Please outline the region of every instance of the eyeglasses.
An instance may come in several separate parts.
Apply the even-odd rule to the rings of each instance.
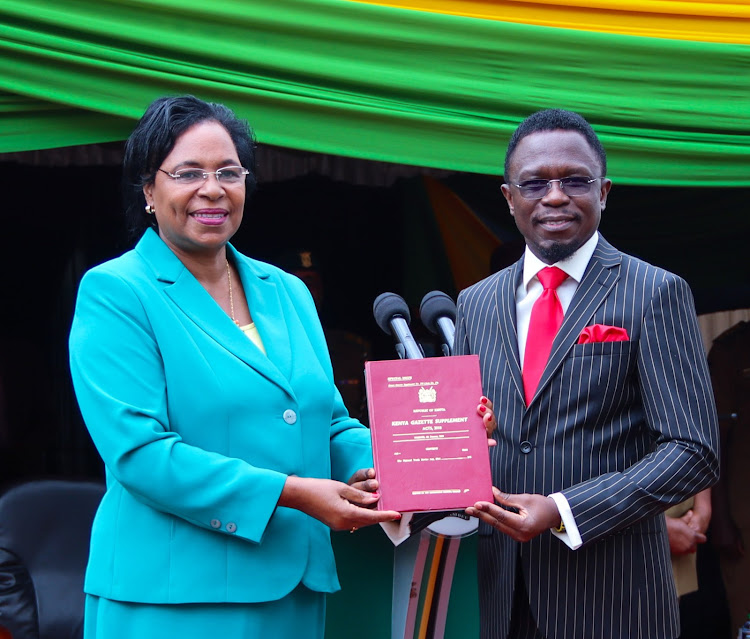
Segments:
[[[572,176],[559,179],[546,180],[542,179],[537,179],[525,181],[519,184],[514,184],[519,190],[521,195],[527,199],[542,199],[552,187],[552,182],[558,182],[562,191],[570,196],[586,195],[591,189],[591,184],[601,178],[596,178]]]
[[[159,168],[158,170],[164,173],[181,184],[186,185],[193,185],[198,184],[208,179],[209,175],[215,175],[217,179],[221,184],[228,185],[238,184],[244,180],[244,176],[248,175],[250,171],[240,166],[229,166],[213,171],[208,171],[196,168],[184,168],[172,173]]]

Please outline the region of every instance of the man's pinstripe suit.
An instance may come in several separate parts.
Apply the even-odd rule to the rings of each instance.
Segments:
[[[484,393],[492,400],[498,422],[496,447],[491,449],[494,485],[506,493],[563,494],[570,505],[584,545],[574,551],[547,531],[523,545],[480,522],[479,559],[479,588],[482,638],[505,639],[508,631],[517,563],[520,559],[532,613],[547,639],[665,639],[678,636],[679,624],[663,510],[710,485],[718,476],[716,417],[710,381],[689,287],[681,278],[622,253],[601,238],[567,311],[533,401],[525,406],[516,328],[516,291],[522,278],[523,260],[463,291],[459,296],[456,335],[456,354],[479,354]],[[630,341],[576,344],[583,328],[596,324],[626,328]],[[530,452],[522,452],[521,442],[530,442]]]

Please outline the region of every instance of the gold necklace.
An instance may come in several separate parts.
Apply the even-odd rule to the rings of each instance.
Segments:
[[[227,274],[229,289],[230,312],[231,318],[238,327],[239,323],[235,318],[235,314],[234,310],[233,297],[232,281],[230,265],[227,258],[226,263]]]

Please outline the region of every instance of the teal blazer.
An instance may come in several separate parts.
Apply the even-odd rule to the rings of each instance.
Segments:
[[[254,602],[280,599],[301,583],[316,591],[331,592],[339,589],[328,527],[298,510],[276,506],[287,475],[348,480],[357,469],[372,466],[369,431],[349,416],[334,383],[329,353],[312,298],[303,282],[275,267],[246,257],[228,245],[229,256],[237,266],[253,317],[269,356],[264,355],[229,318],[154,231],[148,229],[134,250],[89,271],[81,281],[70,338],[70,361],[76,395],[87,426],[106,467],[107,490],[94,521],[85,592],[111,599],[150,603],[223,602]]]

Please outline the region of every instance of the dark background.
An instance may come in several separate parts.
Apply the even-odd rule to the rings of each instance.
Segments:
[[[10,433],[0,440],[0,481],[41,473],[88,476],[101,473],[97,455],[92,453],[70,386],[67,359],[67,338],[79,279],[87,269],[132,247],[121,213],[119,167],[49,167],[0,162],[6,188],[0,265],[3,275],[0,349],[5,411]],[[278,265],[280,256],[292,249],[312,250],[325,284],[325,298],[321,316],[325,327],[351,330],[372,342],[372,359],[394,358],[391,339],[377,328],[371,313],[374,297],[387,290],[404,295],[406,254],[423,238],[405,231],[411,192],[420,176],[400,179],[385,187],[354,185],[311,174],[287,181],[262,183],[247,205],[244,222],[232,242],[243,253]],[[750,216],[747,211],[748,189],[682,189],[625,187],[614,184],[599,230],[615,247],[682,275],[691,285],[699,313],[750,307],[750,272],[747,261]],[[442,179],[507,243],[521,240],[501,194],[499,178],[457,173]],[[430,337],[415,318],[411,326],[418,339],[428,342]],[[457,294],[449,274],[437,286],[451,295]],[[433,241],[428,250],[443,253],[442,243]],[[420,299],[407,299],[413,308]]]

